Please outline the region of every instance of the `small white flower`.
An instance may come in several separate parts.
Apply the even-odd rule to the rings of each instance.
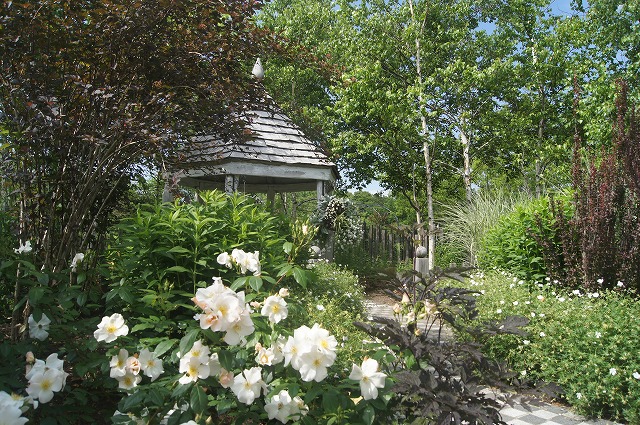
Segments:
[[[152,352],[145,348],[140,351],[139,358],[141,369],[145,375],[151,378],[151,381],[155,381],[164,371],[161,359],[158,359],[154,352]]]
[[[375,399],[378,395],[378,388],[384,388],[385,384],[386,374],[378,372],[378,362],[374,359],[365,359],[360,367],[355,364],[353,364],[349,379],[359,381],[362,396],[364,400]]]
[[[576,398],[579,399],[581,399],[582,398],[582,394],[579,392],[576,393]]]
[[[120,389],[130,390],[136,387],[138,383],[142,380],[142,376],[136,375],[129,371],[124,374],[126,375],[115,377],[118,381],[119,385],[118,385]]]
[[[545,332],[540,332],[539,335],[541,337],[545,337],[546,336]]]
[[[520,303],[517,301],[513,301],[513,305],[516,306]]]
[[[597,278],[597,283],[600,284],[601,284],[605,281],[604,280],[603,278],[599,278],[598,280]]]
[[[527,374],[526,370],[524,370],[520,372],[520,375],[523,377],[525,377]]]
[[[37,323],[32,314],[28,317],[29,333],[29,337],[42,341],[46,339],[49,335],[48,331],[51,320],[43,313],[39,321]]]
[[[636,371],[634,371],[633,375],[632,373],[633,378],[638,379],[636,380],[640,380],[640,373]]]
[[[14,251],[17,255],[18,254],[28,253],[32,251],[31,243],[30,241],[26,241],[23,245],[21,241],[19,247],[20,248],[14,249]]]
[[[501,314],[502,313],[502,309],[497,309],[496,312],[497,314]]]
[[[94,338],[98,341],[104,341],[108,343],[115,341],[120,336],[124,336],[128,334],[129,329],[124,320],[123,316],[117,312],[112,315],[103,317],[97,329],[94,333]]]
[[[254,401],[259,396],[264,383],[261,374],[262,369],[259,367],[254,367],[249,370],[245,369],[242,374],[235,376],[234,381],[231,387],[232,390],[240,402],[249,405],[251,405]]]
[[[287,288],[280,288],[278,294],[280,297],[284,298],[290,295],[289,289]]]
[[[219,264],[224,266],[228,268],[232,268],[233,265],[231,256],[226,252],[222,253],[217,256],[217,261]]]
[[[320,311],[325,311],[325,307],[323,305],[319,304],[317,306],[316,304],[316,309]]]
[[[265,301],[261,311],[262,316],[268,317],[269,321],[273,323],[278,323],[282,320],[286,318],[288,314],[287,304],[281,296],[277,295],[273,295],[268,297]]]
[[[83,261],[85,256],[84,255],[83,253],[77,253],[73,258],[71,264],[71,268],[72,272],[76,272],[78,264]]]
[[[523,340],[523,344],[525,345],[529,345],[530,343],[530,341],[528,340]]]
[[[610,375],[614,376],[617,375],[617,369],[615,368],[610,368],[609,371]]]
[[[564,302],[565,300],[565,298],[563,297],[559,297],[558,300],[560,302]]]
[[[602,335],[601,332],[597,331],[595,333],[595,338],[601,338]]]
[[[622,288],[624,287],[624,283],[622,281],[618,281],[617,283],[617,287]]]

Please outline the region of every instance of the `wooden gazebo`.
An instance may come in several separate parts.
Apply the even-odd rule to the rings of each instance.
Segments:
[[[179,185],[206,190],[211,189],[219,189],[227,192],[266,193],[269,200],[273,201],[275,193],[308,191],[316,191],[319,200],[331,191],[338,176],[337,169],[320,147],[305,136],[301,129],[275,105],[272,104],[246,114],[246,132],[251,136],[247,140],[237,141],[224,141],[214,135],[199,136],[194,138],[187,151],[181,152],[181,160],[172,164],[172,172],[180,172]],[[172,195],[165,189],[164,200]]]

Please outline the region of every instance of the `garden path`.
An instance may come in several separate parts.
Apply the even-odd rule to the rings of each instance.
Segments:
[[[535,406],[516,403],[514,406],[505,405],[500,412],[504,421],[511,425],[619,425],[614,422],[596,419],[588,419],[573,413],[566,407],[554,404],[544,403]],[[365,304],[370,320],[373,316],[394,318],[393,308],[394,300],[380,292],[376,291],[368,294]]]

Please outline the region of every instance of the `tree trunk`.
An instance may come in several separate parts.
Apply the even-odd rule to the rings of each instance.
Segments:
[[[460,133],[463,155],[464,166],[463,171],[463,177],[467,202],[470,203],[472,202],[473,193],[471,183],[471,164],[469,152],[470,150],[470,141],[465,132],[460,128]]]
[[[423,150],[426,168],[426,189],[427,203],[428,225],[428,265],[430,271],[435,267],[435,224],[433,208],[432,170],[431,165],[430,149],[426,139],[423,143]],[[423,115],[423,126],[426,127],[426,121]]]
[[[539,158],[535,158],[535,189],[536,197],[539,198],[542,194],[542,183],[541,185],[542,177],[541,178],[542,170],[542,164]],[[540,152],[543,143],[545,122],[544,118],[541,118],[539,122],[538,129],[538,151]]]
[[[433,211],[432,169],[431,168],[431,154],[428,142],[426,116],[422,110],[423,100],[423,90],[422,85],[423,81],[421,63],[421,49],[420,36],[422,35],[427,14],[422,22],[419,32],[415,39],[416,59],[416,71],[419,88],[418,100],[420,119],[421,117],[421,131],[423,139],[423,152],[425,160],[426,186],[427,208],[427,218],[428,230],[427,234],[428,244],[428,265],[430,271],[434,268],[435,252],[435,223]],[[413,0],[409,0],[409,3],[413,24],[417,24],[414,8]]]

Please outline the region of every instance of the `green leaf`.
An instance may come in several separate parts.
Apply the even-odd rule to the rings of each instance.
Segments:
[[[86,303],[88,296],[89,295],[85,292],[81,292],[78,296],[76,300],[78,306],[82,306]]]
[[[168,253],[191,253],[191,251],[183,247],[177,246],[174,247],[166,251]]]
[[[129,411],[132,407],[142,403],[145,397],[145,393],[142,391],[138,391],[128,396],[124,401],[123,410],[125,411]]]
[[[35,305],[39,303],[39,302],[43,297],[45,293],[45,289],[42,287],[37,286],[39,287],[34,287],[30,289],[29,294],[29,300],[30,304]]]
[[[192,385],[191,383],[187,384],[179,385],[173,390],[171,397],[175,399],[180,397],[187,392]]]
[[[196,414],[203,412],[207,409],[207,396],[203,389],[199,386],[195,385],[191,391],[190,402],[191,407]]]
[[[374,423],[375,415],[375,411],[373,407],[369,405],[367,405],[362,413],[362,418],[367,425],[371,425]]]
[[[279,277],[286,275],[293,267],[293,265],[289,264],[284,264],[280,269],[277,274],[278,278]]]
[[[233,363],[234,357],[233,353],[230,352],[226,350],[222,350],[218,352],[218,358],[221,365],[224,369],[228,370],[232,370],[233,368]]]
[[[246,286],[247,283],[250,278],[251,277],[239,277],[234,281],[230,287],[230,289],[234,290],[235,291],[240,288]]]
[[[199,329],[192,329],[180,340],[179,349],[182,356],[189,351],[192,347],[199,335]]]
[[[322,387],[318,386],[313,386],[305,395],[304,400],[306,404],[310,404],[317,396],[323,392],[323,391]]]
[[[258,276],[251,276],[249,279],[249,286],[257,292],[259,291],[263,284],[262,279]]]
[[[167,272],[181,272],[179,273],[185,272],[189,272],[191,271],[185,268],[186,267],[178,266],[173,266],[165,270]]]
[[[335,391],[331,390],[323,394],[322,402],[323,408],[325,412],[335,412],[339,404],[337,395]]]
[[[175,344],[177,340],[175,339],[171,339],[160,342],[157,346],[154,351],[154,354],[158,357],[162,355],[171,349]]]
[[[164,398],[160,392],[159,390],[154,388],[149,391],[146,398],[145,402],[149,402],[155,405],[156,406],[163,406],[164,402]]]
[[[131,333],[134,333],[140,330],[148,329],[150,328],[154,328],[155,326],[154,324],[150,323],[140,323],[136,325],[131,329]]]
[[[295,280],[298,284],[304,288],[306,288],[307,284],[307,276],[306,272],[302,269],[298,267],[294,267],[293,270],[293,275]]]
[[[283,245],[283,249],[285,253],[289,255],[291,252],[293,248],[293,243],[289,242],[285,242]]]

